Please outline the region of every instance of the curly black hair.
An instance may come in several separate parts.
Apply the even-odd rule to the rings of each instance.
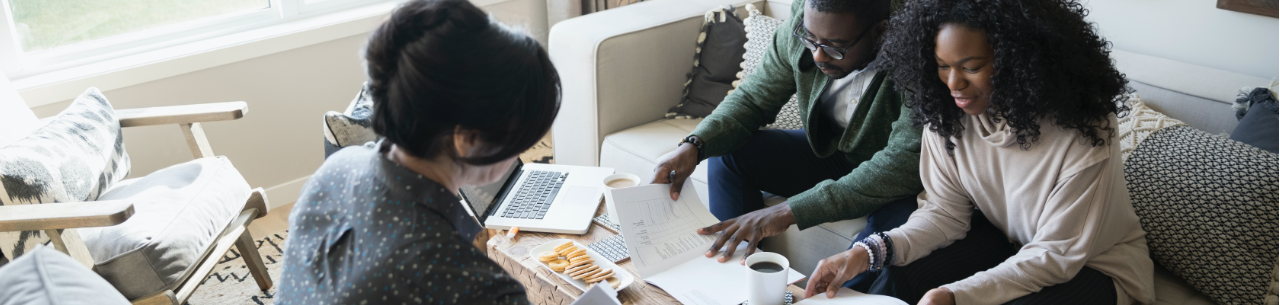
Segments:
[[[1059,127],[1077,130],[1091,146],[1103,146],[1115,133],[1115,126],[1110,126],[1109,114],[1125,115],[1129,109],[1123,104],[1122,94],[1130,91],[1125,76],[1116,69],[1110,57],[1110,43],[1098,35],[1093,25],[1083,19],[1089,12],[1075,0],[909,0],[900,12],[892,18],[880,55],[884,69],[890,72],[913,112],[913,121],[946,138],[948,152],[954,150],[953,136],[959,138],[964,128],[960,123],[965,113],[953,103],[947,87],[938,77],[935,50],[936,35],[944,24],[955,24],[983,31],[995,54],[989,113],[997,120],[1004,119],[1016,134],[1021,149],[1029,149],[1041,134],[1038,119],[1047,118]]]

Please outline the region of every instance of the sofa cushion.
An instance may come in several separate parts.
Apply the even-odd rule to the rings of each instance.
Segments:
[[[95,261],[95,270],[130,300],[173,287],[182,282],[194,269],[198,261],[232,219],[241,212],[249,196],[250,189],[248,184],[227,158],[219,156],[194,160],[159,170],[144,177],[123,181],[106,192],[100,200],[127,200],[133,202],[136,213],[125,222],[115,226],[79,229],[80,234]]]
[[[772,46],[775,33],[784,21],[764,15],[752,5],[745,6],[750,16],[745,19],[747,42],[745,46],[746,50],[742,57],[743,61],[741,63],[742,71],[737,76],[737,80],[733,82],[734,89],[749,77],[753,73]],[[797,97],[793,94],[789,100],[781,109],[773,123],[766,125],[766,129],[803,129],[802,121],[800,116]]]
[[[35,204],[40,203],[93,201],[99,198],[103,191],[127,175],[130,167],[129,159],[124,147],[119,123],[109,102],[96,88],[89,88],[47,124],[23,138],[0,148],[0,182],[4,183],[0,191],[0,205]],[[49,238],[40,231],[0,232],[0,247],[6,257],[17,257],[36,245],[48,242]]]
[[[1231,139],[1236,140],[1273,153],[1277,153],[1280,146],[1280,128],[1277,101],[1273,91],[1262,86],[1251,90],[1241,90],[1240,97],[1236,102],[1236,106],[1242,108],[1237,110],[1237,116],[1239,123],[1231,134]]]
[[[1187,126],[1184,122],[1170,117],[1164,114],[1149,108],[1137,94],[1130,94],[1125,103],[1130,109],[1127,115],[1118,119],[1119,131],[1119,140],[1121,147],[1122,161],[1127,160],[1129,156],[1136,147],[1153,133],[1164,128],[1176,126]]]
[[[0,304],[31,304],[35,305],[76,304],[130,304],[127,299],[115,291],[111,285],[69,256],[50,247],[38,246],[25,255],[19,257],[8,264],[0,266]]]
[[[692,71],[688,75],[681,101],[666,114],[666,118],[700,118],[709,115],[733,88],[731,84],[740,70],[740,59],[744,51],[745,36],[743,22],[736,14],[731,5],[710,10],[705,14],[701,32],[698,37]]]
[[[1276,217],[1278,196],[1276,177],[1280,175],[1277,155],[1228,139],[1212,135],[1188,126],[1177,126],[1163,129],[1154,133],[1136,148],[1124,165],[1128,190],[1146,235],[1152,258],[1219,304],[1256,304],[1263,301],[1274,278],[1280,221]]]

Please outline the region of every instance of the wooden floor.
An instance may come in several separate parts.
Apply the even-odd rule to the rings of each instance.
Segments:
[[[271,209],[266,216],[255,220],[250,224],[248,228],[252,236],[256,239],[283,231],[288,229],[288,215],[295,204],[292,203]]]

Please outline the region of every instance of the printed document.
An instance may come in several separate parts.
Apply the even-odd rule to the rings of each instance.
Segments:
[[[827,298],[825,293],[815,295],[811,298],[806,299],[796,303],[795,305],[820,305],[829,304],[833,305],[846,304],[873,305],[908,305],[907,303],[898,299],[889,296],[866,294],[847,288],[841,287],[834,298]]]
[[[718,256],[709,259],[703,255],[716,240],[717,235],[699,235],[696,230],[719,222],[701,202],[689,178],[684,186],[678,200],[669,199],[670,184],[655,184],[612,190],[607,195],[612,196],[631,259],[641,277],[648,283],[663,289],[683,304],[692,305],[735,305],[746,301],[746,266],[739,264],[747,248],[746,243],[738,244],[734,257],[723,263],[717,261]],[[804,278],[798,271],[788,268],[788,283],[793,283]]]

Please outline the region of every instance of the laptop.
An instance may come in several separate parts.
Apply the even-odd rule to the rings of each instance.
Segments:
[[[459,194],[484,228],[503,230],[519,226],[521,231],[529,231],[570,234],[586,234],[604,192],[603,178],[614,173],[614,169],[608,168],[545,164],[523,164],[518,158],[501,178],[490,185],[461,187]]]

